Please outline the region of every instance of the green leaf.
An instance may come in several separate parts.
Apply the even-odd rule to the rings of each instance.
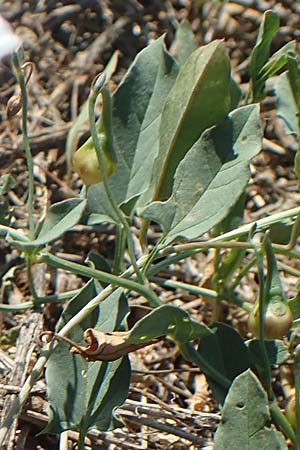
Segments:
[[[277,112],[278,116],[282,118],[287,126],[288,132],[293,134],[299,139],[300,135],[298,103],[294,96],[291,84],[289,79],[288,72],[285,72],[279,76],[275,83],[275,90],[277,98]]]
[[[275,53],[271,57],[261,69],[259,73],[260,79],[265,81],[271,77],[275,75],[286,66],[288,62],[288,58],[296,55],[296,41],[291,41],[286,44]]]
[[[113,97],[113,131],[114,145],[117,155],[118,166],[115,174],[110,177],[109,184],[114,196],[119,204],[125,203],[148,189],[151,182],[151,176],[153,169],[153,163],[158,152],[158,137],[161,114],[165,99],[174,83],[178,72],[177,64],[170,54],[164,49],[164,39],[160,38],[139,53],[132,64]],[[102,183],[90,187],[88,194],[89,208],[91,212],[110,215],[111,211],[107,211],[103,206],[104,191]]]
[[[159,337],[167,335],[172,337],[175,340],[181,343],[187,342],[195,338],[198,338],[213,333],[208,327],[201,323],[197,322],[190,317],[188,313],[178,307],[170,305],[163,305],[154,309],[154,310],[136,323],[132,329],[127,341],[132,344],[138,344],[142,342],[147,342]]]
[[[233,328],[225,324],[218,322],[211,324],[214,334],[205,337],[201,340],[198,351],[207,361],[212,366],[230,380],[234,380],[236,376],[248,369],[250,366],[250,361],[247,347],[238,332]],[[228,392],[210,378],[208,380],[217,401],[223,403],[225,397]]]
[[[288,300],[288,304],[292,312],[293,318],[295,320],[299,319],[300,317],[300,296],[298,293],[296,296]]]
[[[264,343],[267,353],[270,365],[281,364],[285,362],[289,359],[290,355],[288,350],[288,346],[284,344],[283,340],[265,340]],[[265,358],[261,346],[260,341],[256,339],[252,339],[246,343],[248,347],[250,355],[256,367],[260,369],[264,370],[265,364]]]
[[[279,16],[274,12],[268,9],[264,14],[260,27],[256,44],[252,51],[250,58],[249,70],[252,86],[252,99],[254,103],[261,100],[264,98],[265,81],[261,77],[261,71],[263,67],[267,62],[269,58],[272,40],[279,28]]]
[[[287,446],[282,434],[269,426],[270,417],[270,413],[266,394],[258,380],[249,369],[236,378],[231,387],[227,396],[222,412],[222,419],[215,436],[214,445],[214,450],[240,450],[244,448],[248,450],[287,450]]]
[[[28,242],[19,242],[14,241],[14,244],[20,248],[25,249],[41,247],[48,243],[57,239],[61,236],[68,230],[79,223],[80,219],[84,212],[87,201],[77,198],[73,198],[55,204],[50,207],[47,215],[43,223],[38,236],[35,240]]]
[[[176,60],[178,61],[179,65],[183,65],[195,49],[196,51],[197,45],[196,40],[190,24],[187,19],[183,19],[180,23],[176,31],[175,38],[171,48],[172,53],[175,53]]]
[[[114,409],[124,402],[127,396],[130,378],[130,367],[127,357],[111,362],[88,362],[79,355],[75,355],[69,352],[69,346],[62,342],[55,349],[48,362],[46,372],[46,379],[49,403],[49,423],[45,432],[58,433],[68,429],[80,431],[84,434],[91,428],[97,428],[104,431],[123,425],[114,415]],[[106,332],[114,331],[116,329],[124,329],[124,319],[128,311],[127,302],[122,290],[118,289],[85,319],[70,332],[69,337],[76,342],[84,344],[83,335],[85,329],[91,327]],[[98,290],[94,282],[90,281],[69,304],[64,311],[57,327],[59,329],[66,323],[90,300],[96,295]]]
[[[176,172],[172,196],[167,202],[154,202],[142,211],[142,216],[148,219],[153,220],[161,224],[165,233],[165,243],[169,243],[179,237],[190,239],[198,237],[209,230],[226,217],[239,198],[244,189],[249,177],[248,162],[261,149],[261,125],[257,105],[251,105],[234,110],[223,124],[205,131],[201,137],[193,146],[179,166]]]
[[[275,223],[270,225],[269,232],[269,237],[272,243],[284,245],[288,244],[290,240],[293,223],[291,219],[290,221],[280,222]]]
[[[230,110],[230,62],[223,42],[218,40],[193,52],[186,62],[180,69],[177,79],[166,100],[161,118],[159,138],[159,151],[155,166],[153,184],[156,188],[154,196],[154,200],[164,200],[172,193],[173,177],[177,167],[188,151],[206,129],[223,121]]]

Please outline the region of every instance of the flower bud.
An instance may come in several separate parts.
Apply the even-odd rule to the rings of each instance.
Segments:
[[[289,332],[292,324],[293,318],[291,310],[287,304],[279,300],[274,300],[270,302],[265,313],[264,320],[264,333],[266,339],[280,339]],[[248,323],[249,330],[253,335],[254,337],[259,338],[259,309],[257,304],[252,310],[249,316]]]

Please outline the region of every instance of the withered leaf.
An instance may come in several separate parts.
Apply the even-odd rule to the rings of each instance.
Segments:
[[[122,357],[131,352],[133,352],[140,348],[147,346],[163,338],[162,337],[157,339],[137,344],[128,343],[126,339],[130,336],[130,331],[103,332],[89,327],[84,333],[84,337],[89,346],[85,347],[77,345],[71,348],[71,353],[77,353],[89,361],[113,361]]]

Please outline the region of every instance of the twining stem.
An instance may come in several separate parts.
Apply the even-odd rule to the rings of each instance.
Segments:
[[[144,283],[144,278],[137,264],[134,252],[134,248],[132,238],[131,231],[127,221],[115,200],[109,187],[108,176],[103,153],[97,130],[95,118],[95,106],[98,95],[101,92],[103,99],[103,114],[107,114],[103,118],[107,124],[107,128],[111,127],[110,106],[111,99],[107,88],[105,85],[105,74],[100,74],[95,80],[93,84],[89,98],[89,117],[91,134],[93,142],[97,155],[102,175],[103,184],[108,201],[119,222],[123,226],[126,233],[128,250],[131,262],[135,270],[140,283]],[[111,141],[107,144],[112,146],[112,136],[110,135],[105,137]],[[103,86],[99,89],[97,89],[97,83]],[[104,83],[101,78],[101,77],[104,77]],[[106,108],[104,108],[104,104],[106,104]]]
[[[296,417],[296,450],[299,450],[300,446],[300,368],[299,351],[300,347],[296,346],[296,352],[294,360],[294,375],[295,397],[295,405],[296,411],[295,409]]]
[[[265,386],[269,401],[274,399],[274,395],[272,391],[271,377],[271,373],[267,350],[265,344],[265,324],[264,326],[265,318],[265,295],[268,295],[268,288],[265,287],[264,272],[264,256],[262,248],[262,243],[257,241],[259,240],[255,236],[252,240],[255,247],[256,258],[258,271],[257,275],[259,283],[259,342],[261,350],[263,356],[264,372],[264,376]]]
[[[112,271],[113,274],[117,275],[124,271],[124,267],[123,269],[124,264],[123,257],[125,249],[126,241],[126,236],[124,236],[124,229],[122,225],[117,224],[116,227],[115,251],[114,257],[114,261]]]
[[[239,273],[231,284],[230,286],[230,290],[233,291],[236,286],[238,286],[238,285],[242,279],[250,270],[254,265],[256,262],[256,256],[254,256],[248,262],[240,271]]]
[[[290,439],[294,446],[295,450],[299,450],[299,443],[298,443],[294,432],[290,424],[283,413],[281,411],[276,401],[274,399],[269,405],[270,410],[272,418],[277,427],[283,431],[286,436]]]
[[[225,293],[221,296],[214,290],[209,289],[193,285],[186,283],[162,278],[153,276],[154,277],[150,277],[150,280],[159,285],[168,288],[177,289],[181,289],[191,293],[195,295],[210,298],[216,300],[222,299],[226,300],[231,303],[233,303],[241,307],[249,312],[252,310],[253,305],[250,303],[244,301],[235,296],[228,298]]]
[[[26,310],[49,303],[55,303],[64,301],[69,300],[73,297],[79,293],[79,288],[75,290],[67,291],[68,292],[57,294],[49,295],[47,296],[37,297],[34,302],[30,301],[18,304],[13,305],[9,304],[4,304],[0,303],[0,311],[4,311],[17,312]]]
[[[29,285],[30,292],[33,298],[33,303],[35,306],[38,299],[38,295],[36,289],[35,290],[34,279],[32,269],[32,259],[29,254],[28,256],[27,254],[26,263],[28,277]]]
[[[35,236],[34,211],[34,181],[33,160],[29,141],[28,137],[27,118],[27,108],[28,100],[27,95],[26,82],[23,70],[24,66],[22,68],[20,61],[18,53],[14,53],[12,57],[13,66],[20,86],[21,91],[22,105],[22,135],[25,151],[28,170],[28,220],[29,234],[30,240],[34,240]]]
[[[277,247],[287,251],[293,250],[293,249],[296,245],[300,232],[300,213],[298,213],[296,220],[293,225],[289,242],[287,245],[283,245],[277,244]]]
[[[128,279],[105,272],[87,267],[80,264],[65,260],[56,256],[52,255],[48,253],[42,253],[42,260],[50,266],[63,269],[77,274],[85,277],[94,278],[107,283],[115,285],[118,287],[122,287],[125,289],[132,290],[138,292],[142,295],[147,298],[151,305],[155,307],[159,306],[161,303],[159,299],[154,292],[144,285]]]

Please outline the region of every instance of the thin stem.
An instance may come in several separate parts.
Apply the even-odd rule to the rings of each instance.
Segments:
[[[31,389],[38,380],[56,344],[55,339],[49,343],[45,344],[37,361],[19,393],[18,397],[14,400],[8,413],[0,429],[0,448],[2,448],[5,438],[13,421],[21,412],[29,396]],[[61,336],[65,336],[74,326],[78,324],[89,314],[117,288],[109,285],[93,299],[81,310],[62,328],[58,334]]]
[[[221,386],[226,389],[230,389],[229,388],[231,384],[231,381],[212,366],[208,363],[206,359],[202,357],[200,353],[196,351],[192,343],[188,342],[183,344],[178,343],[181,352],[185,359],[193,363],[202,369],[205,374],[212,379]]]
[[[38,295],[36,291],[34,283],[34,279],[32,271],[32,260],[29,254],[26,257],[26,264],[28,277],[29,287],[31,294],[33,298],[33,303],[34,305],[37,303],[38,299]]]
[[[85,448],[85,441],[86,433],[83,433],[80,429],[78,442],[77,446],[77,450],[84,450]]]
[[[161,238],[160,238],[155,246],[147,257],[147,259],[143,267],[143,269],[142,271],[145,276],[147,276],[147,273],[150,266],[153,261],[158,254],[159,252],[159,248],[162,244],[164,240],[164,237],[163,237]]]
[[[182,282],[175,281],[157,277],[153,276],[155,277],[150,277],[150,280],[159,285],[168,288],[177,289],[181,289],[191,293],[195,295],[210,298],[216,300],[222,299],[226,300],[231,303],[233,303],[241,307],[247,311],[251,311],[253,306],[253,305],[249,303],[242,300],[235,296],[227,296],[225,292],[221,297],[216,291]]]
[[[273,420],[279,429],[281,429],[284,433],[292,442],[295,447],[295,450],[299,449],[296,438],[295,434],[290,424],[283,413],[281,411],[276,401],[272,401],[269,406],[270,410]]]
[[[124,236],[124,227],[121,225],[117,224],[116,227],[115,251],[114,258],[114,262],[112,272],[115,276],[116,275],[120,274],[123,270],[123,259],[125,248],[126,236]]]
[[[235,287],[239,284],[243,277],[246,275],[256,262],[256,256],[253,256],[248,263],[242,268],[237,276],[230,286],[230,290],[233,291]]]
[[[108,201],[118,220],[123,226],[127,236],[128,251],[132,265],[133,265],[139,281],[142,285],[144,282],[144,278],[137,264],[134,252],[134,248],[132,240],[131,231],[127,221],[115,200],[109,187],[108,176],[105,161],[98,134],[95,119],[95,106],[99,91],[92,89],[89,99],[89,117],[91,133],[92,138],[97,155],[102,175],[103,184]],[[103,103],[109,103],[110,101],[109,93],[106,87],[102,87],[101,93],[103,98]],[[105,117],[106,122],[109,123],[110,117]],[[111,136],[107,136],[110,140]]]
[[[269,216],[262,219],[257,220],[257,221],[246,224],[236,229],[231,231],[212,239],[207,242],[213,242],[226,241],[232,239],[236,239],[243,236],[248,235],[255,224],[256,226],[256,232],[262,231],[268,228],[273,224],[290,218],[296,217],[300,212],[300,207],[296,207],[279,213],[277,213]]]
[[[147,254],[148,253],[148,249],[147,234],[150,222],[148,219],[143,219],[141,229],[140,228],[139,238],[141,246],[143,253]]]
[[[300,446],[300,364],[299,357],[296,353],[294,360],[294,380],[295,392],[296,424],[296,450],[299,450]]]
[[[176,281],[162,278],[158,277],[151,277],[150,280],[159,285],[165,287],[175,289],[182,289],[196,295],[203,296],[213,299],[217,300],[218,296],[217,292],[213,290],[200,287],[181,282]]]
[[[97,279],[101,281],[121,287],[138,292],[142,295],[147,298],[151,305],[155,307],[159,306],[161,303],[159,299],[156,294],[144,285],[125,278],[122,276],[119,277],[115,275],[88,267],[84,266],[80,264],[65,260],[56,256],[47,253],[40,254],[44,262],[53,267],[60,268],[77,274],[83,276]]]
[[[277,244],[277,247],[281,248],[287,251],[293,250],[293,249],[296,245],[300,232],[300,213],[298,213],[296,220],[293,225],[289,242],[287,245],[283,245]]]
[[[22,103],[22,134],[26,157],[28,170],[28,218],[29,236],[32,241],[35,237],[34,210],[34,179],[33,160],[29,141],[28,137],[27,118],[27,106],[28,102],[27,95],[26,82],[22,68],[20,62],[18,54],[14,53],[12,58],[13,64],[15,71],[20,87],[21,91]]]
[[[10,227],[4,225],[0,225],[0,236],[2,236],[6,237],[7,235],[11,237],[13,239],[17,241],[25,242],[29,242],[29,241],[28,237],[24,234],[18,231],[17,231]]]
[[[215,242],[213,239],[208,241],[194,242],[188,243],[186,244],[176,245],[170,248],[170,251],[177,252],[185,251],[191,249],[208,249],[212,248],[219,249],[230,249],[234,248],[249,249],[253,249],[253,245],[249,242],[229,241],[219,242],[221,241]],[[164,252],[168,251],[164,248]]]
[[[264,324],[265,318],[265,291],[268,295],[268,285],[265,290],[264,270],[264,265],[263,254],[261,245],[263,245],[253,238],[253,244],[254,242],[257,264],[258,269],[259,291],[259,342],[261,350],[263,356],[264,372],[264,379],[269,400],[273,400],[274,396],[272,391],[271,378],[271,372],[269,362],[268,355],[265,344],[265,328]]]

